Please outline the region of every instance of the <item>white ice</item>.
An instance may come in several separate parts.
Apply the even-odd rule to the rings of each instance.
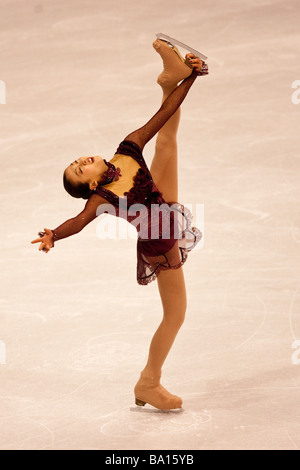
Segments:
[[[298,0],[189,0],[143,0],[0,0],[1,92],[0,103],[1,187],[0,449],[9,449],[180,449],[300,449],[300,252],[299,167],[300,81],[300,9]],[[98,219],[78,235],[59,242],[47,256],[29,242],[45,227],[53,228],[80,211],[84,202],[70,198],[62,187],[63,168],[78,156],[99,154],[110,159],[126,134],[145,123],[160,106],[161,93],[155,79],[161,71],[161,61],[151,45],[157,32],[163,32],[207,54],[210,76],[198,78],[184,103],[179,138],[180,164],[180,202],[193,205],[204,204],[204,247],[192,254],[184,268],[189,299],[187,318],[164,367],[164,385],[184,399],[183,413],[164,413],[135,409],[132,390],[146,359],[149,343],[162,315],[156,283],[145,287],[136,285],[136,248],[134,240],[100,240],[96,235]],[[145,148],[145,158],[150,164],[154,149],[154,140]]]

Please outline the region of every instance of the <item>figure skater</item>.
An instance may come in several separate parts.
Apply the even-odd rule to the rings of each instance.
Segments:
[[[158,409],[165,410],[182,408],[182,399],[168,392],[160,383],[162,367],[185,317],[186,305],[186,292],[182,265],[186,260],[187,254],[201,238],[200,230],[191,227],[191,217],[178,202],[177,134],[180,118],[180,106],[197,76],[208,74],[207,64],[192,53],[187,54],[184,60],[176,47],[169,42],[158,39],[152,45],[162,58],[164,68],[157,81],[163,92],[162,105],[156,114],[142,127],[129,134],[119,146],[113,158],[109,162],[99,156],[78,158],[67,167],[64,173],[63,180],[66,191],[74,197],[87,199],[84,209],[75,217],[68,220],[54,230],[44,229],[32,243],[40,243],[39,250],[48,253],[56,241],[78,233],[100,214],[107,212],[108,205],[116,210],[115,216],[124,218],[137,227],[138,232],[137,251],[137,283],[144,285],[157,279],[163,310],[163,318],[151,341],[147,362],[134,389],[136,405],[143,406],[147,403]],[[155,152],[150,171],[143,157],[142,152],[145,144],[157,134]],[[182,214],[185,225],[178,234],[181,217],[177,217],[175,213]],[[150,237],[154,227],[156,233],[156,237]],[[138,207],[139,211],[130,211],[134,207]],[[164,219],[169,222],[163,228]]]

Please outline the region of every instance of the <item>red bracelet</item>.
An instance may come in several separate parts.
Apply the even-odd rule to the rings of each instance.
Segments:
[[[201,71],[196,71],[194,68],[194,70],[197,76],[201,76],[209,74],[208,68],[207,64],[203,61],[202,66],[200,70]]]

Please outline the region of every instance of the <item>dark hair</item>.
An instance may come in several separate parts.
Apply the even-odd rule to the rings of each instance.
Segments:
[[[93,192],[90,188],[88,183],[82,183],[74,184],[69,181],[66,175],[66,169],[63,175],[63,184],[65,189],[72,197],[77,198],[88,199],[89,197]]]

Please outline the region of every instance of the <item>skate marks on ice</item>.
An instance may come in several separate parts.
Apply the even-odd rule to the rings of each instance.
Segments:
[[[129,342],[128,338],[128,334],[123,332],[117,332],[96,336],[89,339],[82,345],[72,350],[69,355],[70,361],[70,366],[73,370],[80,371],[96,371],[98,376],[99,374],[107,376],[110,373],[115,374],[115,368],[126,367],[130,363],[135,364],[139,362],[141,353],[143,349],[143,341],[147,340],[149,336],[149,332],[144,332],[140,331],[135,334],[131,333]]]
[[[255,216],[255,221],[262,220],[267,218],[270,217],[270,213],[257,210],[250,209],[244,206],[237,204],[233,204],[230,202],[225,200],[221,200],[220,199],[219,204],[239,212],[242,212]],[[253,223],[252,219],[251,221],[247,223]]]
[[[210,426],[212,416],[206,411],[201,411],[181,410],[170,412],[163,412],[154,408],[150,409],[137,410],[137,412],[132,412],[133,408],[123,408],[103,417],[106,421],[100,428],[101,433],[107,436],[121,437],[123,440],[124,436],[131,437],[146,435],[149,436],[183,435],[184,434],[196,433],[200,430],[207,430]]]
[[[6,413],[1,415],[1,437],[0,450],[24,450],[36,448],[41,449],[53,448],[55,441],[55,434],[54,430],[50,428],[51,424],[42,421],[46,421],[45,417],[41,421],[40,417],[31,416],[25,415],[34,409],[35,400],[29,398],[25,398],[21,396],[2,396],[0,398],[2,404],[5,404]]]

